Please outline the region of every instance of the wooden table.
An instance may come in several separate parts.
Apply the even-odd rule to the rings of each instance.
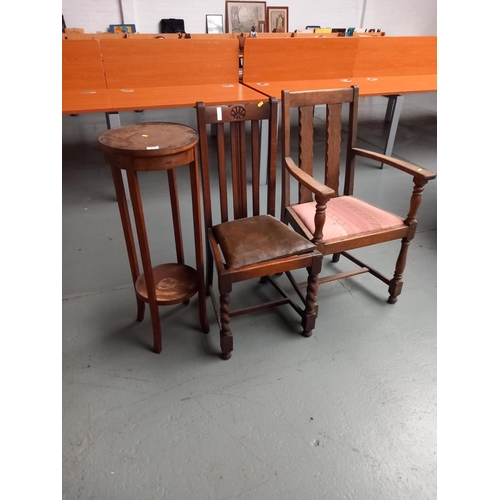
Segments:
[[[361,97],[384,96],[389,98],[385,121],[391,122],[384,152],[391,155],[404,94],[437,91],[437,37],[338,37],[326,38],[274,37],[246,38],[244,46],[242,84],[239,77],[240,48],[238,39],[203,38],[195,39],[118,38],[104,37],[100,39],[63,40],[63,84],[62,107],[63,114],[72,114],[105,112],[108,129],[121,126],[119,112],[151,109],[194,108],[198,100],[208,105],[243,102],[260,102],[262,95],[275,97],[280,100],[282,88],[292,91],[359,86]],[[264,143],[261,151],[267,150]]]
[[[163,39],[118,39],[114,38],[70,40],[62,40],[63,83],[62,88],[62,114],[96,113],[101,112],[106,114],[108,128],[121,126],[119,112],[152,109],[193,108],[199,100],[208,105],[243,102],[261,102],[263,94],[244,85],[239,82],[239,40],[217,38],[193,40]]]
[[[437,37],[423,37],[359,37],[252,39],[246,39],[244,44],[242,82],[248,87],[280,100],[282,90],[297,91],[342,88],[358,85],[360,97],[384,96],[389,98],[385,121],[391,122],[384,153],[391,156],[403,101],[403,95],[408,94],[437,91]]]
[[[124,126],[111,129],[100,136],[99,142],[107,162],[111,167],[125,239],[131,272],[135,288],[138,308],[137,320],[141,322],[144,316],[145,303],[149,303],[154,339],[154,351],[159,354],[162,349],[162,336],[158,306],[187,303],[192,296],[198,293],[199,318],[202,330],[208,332],[204,278],[199,169],[198,164],[198,133],[193,129],[185,125],[162,122],[156,122]],[[137,173],[165,170],[169,188],[174,234],[168,239],[175,242],[177,262],[152,266],[145,221]],[[195,269],[185,264],[180,208],[175,174],[174,170],[188,164],[190,171],[193,223],[196,265]],[[133,229],[121,173],[125,172],[127,176],[130,192],[136,231],[143,270],[140,274]]]
[[[215,38],[194,40],[164,39],[127,39],[111,37],[100,39],[62,40],[63,70],[62,114],[104,113],[108,130],[121,126],[120,112],[154,109],[194,108],[199,100],[208,105],[219,105],[238,102],[259,103],[265,97],[262,93],[241,84],[239,80],[239,42],[235,39],[221,39]],[[127,185],[126,175],[123,182]]]
[[[83,40],[65,40],[62,44],[62,114],[78,114],[83,113],[106,112],[112,109],[111,101],[107,89],[107,84],[101,54],[99,41],[91,39]]]
[[[335,37],[331,38],[311,38],[247,39],[244,46],[243,61],[243,84],[280,99],[282,90],[315,90],[325,88],[341,88],[358,85],[360,97],[395,95],[422,92],[432,92],[437,90],[437,37],[368,37],[364,38]]]
[[[248,102],[257,103],[267,98],[262,93],[243,85],[239,82],[230,84],[215,84],[138,88],[110,89],[108,93],[112,111],[107,112],[108,128],[120,125],[119,112],[128,111],[153,109],[194,108],[197,102],[201,101],[208,105],[220,105],[229,103]]]
[[[128,88],[124,89],[74,90],[63,91],[62,100],[62,114],[106,113],[107,128],[113,128],[121,125],[119,112],[154,109],[192,108],[196,107],[196,102],[201,101],[208,105],[221,105],[227,103],[247,102],[256,103],[266,99],[264,94],[239,83],[234,84],[217,84],[133,89]]]
[[[261,92],[271,97],[272,96],[281,99],[281,90],[288,90],[292,92],[306,90],[316,90],[336,88],[347,88],[356,84],[359,88],[360,97],[400,95],[427,92],[435,92],[437,87],[437,79],[436,75],[415,75],[417,76],[373,77],[352,77],[329,79],[282,80],[266,81],[244,81],[243,83],[250,88]]]

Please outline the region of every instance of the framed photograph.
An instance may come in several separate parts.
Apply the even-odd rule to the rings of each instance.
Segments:
[[[277,33],[282,32],[286,33],[289,31],[288,14],[288,7],[272,6],[267,7],[266,18],[267,28],[269,32]]]
[[[210,34],[211,33],[224,33],[223,20],[223,15],[217,15],[211,14],[206,16],[206,33]]]
[[[266,2],[254,1],[226,1],[226,29],[227,33],[242,33],[251,32],[253,26],[256,33],[266,31]]]
[[[135,24],[120,24],[116,25],[110,25],[109,30],[112,33],[118,33],[122,34],[127,33],[135,33],[136,29]]]

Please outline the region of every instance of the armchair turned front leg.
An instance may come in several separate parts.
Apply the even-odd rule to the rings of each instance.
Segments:
[[[414,187],[411,199],[409,212],[405,222],[409,227],[408,234],[402,241],[401,248],[396,264],[394,275],[389,284],[389,294],[388,303],[393,304],[397,303],[398,297],[402,291],[403,283],[402,279],[404,270],[406,266],[407,257],[410,243],[415,236],[417,225],[417,212],[420,205],[425,184],[427,184],[427,180],[414,177]]]
[[[312,241],[315,245],[316,244],[323,242],[323,230],[326,218],[326,205],[330,197],[327,198],[317,195],[315,199],[316,201],[316,211],[314,219],[314,223],[315,227],[314,234]]]

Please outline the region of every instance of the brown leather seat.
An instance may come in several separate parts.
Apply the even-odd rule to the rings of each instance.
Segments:
[[[261,215],[228,222],[214,226],[213,231],[224,256],[228,269],[235,269],[270,261],[281,258],[310,252],[315,249],[315,245],[299,235],[280,221],[269,215]]]

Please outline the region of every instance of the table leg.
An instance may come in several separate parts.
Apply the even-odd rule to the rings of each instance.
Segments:
[[[144,277],[145,279],[154,337],[154,353],[160,353],[162,349],[162,341],[161,328],[158,305],[156,295],[156,287],[154,281],[150,254],[144,215],[138,181],[137,172],[133,171],[127,171],[127,176],[129,184],[130,190],[131,201],[133,209],[138,241],[142,260]]]
[[[109,131],[109,129],[118,127],[121,125],[119,113],[117,112],[105,112],[107,127]]]
[[[134,286],[140,274],[140,273],[133,233],[128,206],[126,199],[122,175],[118,169],[112,168],[112,173],[122,225],[125,240],[129,263],[131,271]],[[137,307],[137,321],[141,322],[144,319],[145,303],[136,295]]]
[[[385,119],[386,123],[390,121],[390,125],[385,148],[384,152],[387,156],[391,156],[393,148],[398,125],[401,113],[403,103],[404,95],[393,95],[391,96],[387,96],[389,100],[388,102]],[[382,170],[384,164],[383,163],[379,166]]]
[[[184,264],[184,252],[182,230],[181,222],[177,184],[175,174],[175,169],[169,169],[167,172],[168,181],[170,196],[172,219],[174,230],[176,250],[177,259],[177,263]]]
[[[196,266],[198,281],[198,293],[199,315],[202,332],[209,333],[209,326],[206,305],[206,298],[204,280],[203,246],[202,233],[202,222],[201,213],[200,194],[201,190],[198,167],[198,150],[196,147],[195,152],[195,160],[190,165],[190,175],[192,199],[193,222],[196,262]]]

